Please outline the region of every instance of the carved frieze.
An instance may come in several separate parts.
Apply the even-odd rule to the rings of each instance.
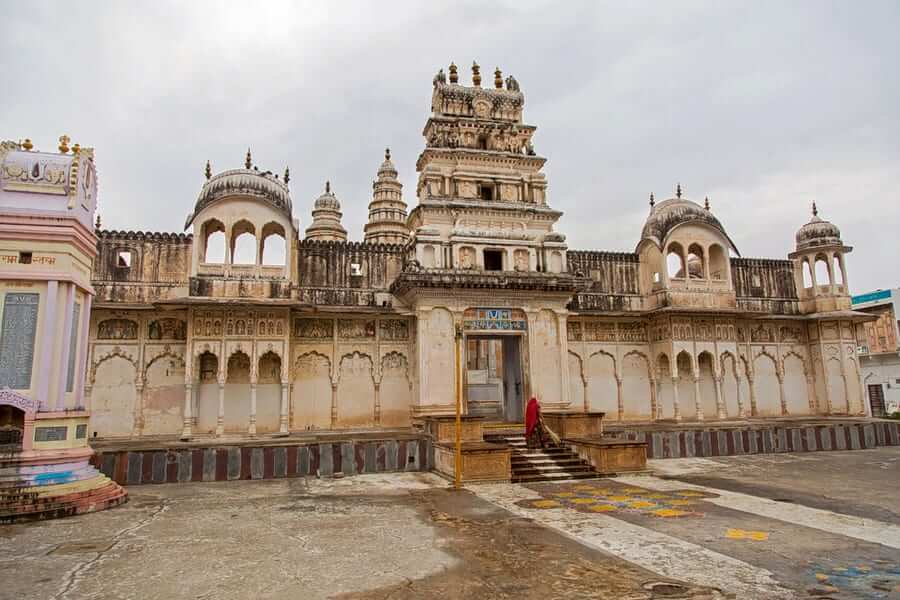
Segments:
[[[694,322],[693,326],[694,340],[699,341],[710,342],[715,341],[715,326],[712,321],[704,320],[698,320]]]
[[[99,323],[98,330],[97,339],[112,340],[126,340],[137,339],[138,335],[138,322],[127,319],[107,319]]]
[[[616,342],[616,326],[614,322],[588,320],[584,322],[584,330],[583,335],[585,341]]]
[[[182,320],[173,318],[164,318],[156,320],[150,322],[148,326],[148,339],[155,340],[167,339],[182,340],[186,340],[186,322]]]
[[[839,339],[839,334],[838,323],[834,321],[826,321],[821,324],[821,336],[823,340],[835,340]]]
[[[728,323],[716,323],[715,328],[716,341],[735,341],[736,337],[735,325]]]
[[[379,331],[380,339],[390,341],[404,341],[409,339],[409,322],[401,319],[384,319],[379,322]]]
[[[346,339],[355,339],[375,337],[375,320],[353,319],[338,319],[338,337]]]
[[[294,320],[294,336],[299,338],[320,339],[329,339],[333,337],[333,322],[331,319],[309,318],[300,318]]]
[[[623,342],[634,343],[646,342],[648,338],[645,324],[642,322],[622,322],[618,324],[619,339]]]
[[[578,321],[568,320],[567,323],[567,339],[570,341],[582,341],[583,338],[582,333],[582,323]]]
[[[751,329],[751,341],[755,343],[771,343],[776,341],[772,329],[769,325],[761,323]]]
[[[797,325],[786,325],[781,327],[779,331],[780,337],[780,341],[787,343],[798,343],[803,341],[803,335],[801,326]]]
[[[673,320],[672,325],[672,339],[675,340],[687,341],[693,339],[693,328],[691,322],[688,320]]]

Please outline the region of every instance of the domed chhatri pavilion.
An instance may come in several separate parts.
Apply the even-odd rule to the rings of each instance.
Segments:
[[[678,185],[673,198],[650,202],[650,211],[633,253],[570,249],[557,224],[561,214],[551,206],[543,158],[532,143],[536,128],[523,120],[524,95],[517,80],[495,71],[494,85],[484,87],[476,64],[471,85],[460,84],[456,65],[435,75],[411,211],[389,150],[377,171],[362,242],[348,241],[339,199],[329,182],[314,203],[304,230],[292,209],[289,170],[277,174],[256,166],[248,150],[243,168],[215,173],[207,162],[206,180],[184,226],[191,234],[100,230],[86,355],[85,404],[90,410],[89,435],[101,438],[259,436],[318,430],[404,429],[431,417],[454,414],[456,382],[454,347],[461,331],[463,413],[498,422],[521,422],[525,399],[537,395],[546,411],[606,412],[606,422],[705,421],[794,416],[860,415],[865,413],[856,349],[862,315],[851,310],[844,256],[849,250],[836,227],[816,214],[797,233],[795,250],[785,259],[744,259],[707,201],[690,201]]]

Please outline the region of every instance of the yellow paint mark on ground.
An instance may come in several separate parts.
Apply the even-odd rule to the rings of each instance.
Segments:
[[[678,496],[689,497],[702,497],[705,495],[701,492],[693,491],[687,490],[689,491],[682,491],[674,492],[674,494]]]
[[[591,504],[596,503],[599,499],[591,498],[574,498],[569,501],[570,503],[575,504]]]
[[[598,489],[591,485],[578,485],[573,488],[573,489],[579,491],[585,491],[589,492],[598,491],[596,490]]]
[[[540,508],[544,509],[562,507],[561,503],[554,500],[538,500],[532,503],[535,508]]]
[[[654,514],[661,517],[675,517],[684,516],[690,514],[689,512],[673,509],[658,509],[660,510],[650,511]]]
[[[696,503],[692,500],[678,499],[668,500],[667,503],[673,506],[686,506],[691,505]]]
[[[630,496],[613,495],[612,496],[608,496],[607,499],[612,502],[626,502],[631,500]]]
[[[643,497],[651,499],[667,499],[668,497],[667,495],[662,493],[655,492],[653,493],[643,494]]]
[[[821,573],[816,573],[815,577],[817,581],[822,582],[828,581],[829,578],[827,574]]]
[[[645,492],[646,490],[639,488],[630,487],[628,488],[624,488],[620,490],[622,492],[628,494],[632,494]]]
[[[553,495],[560,498],[572,498],[577,496],[577,494],[572,492],[557,492],[559,493],[554,493]]]
[[[594,512],[607,512],[616,511],[617,507],[612,505],[604,504],[594,505],[589,507],[588,509]]]
[[[725,534],[725,537],[732,539],[747,539],[755,541],[764,541],[768,539],[769,535],[767,532],[757,531],[747,531],[740,529],[728,529]]]
[[[651,508],[657,506],[655,503],[641,500],[634,501],[628,502],[628,506],[632,508],[636,508],[640,509]]]

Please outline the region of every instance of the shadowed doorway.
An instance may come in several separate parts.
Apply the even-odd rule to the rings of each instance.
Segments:
[[[491,420],[507,422],[523,422],[524,416],[523,381],[520,345],[521,335],[488,336],[467,336],[465,345],[466,395],[469,416],[483,416]]]

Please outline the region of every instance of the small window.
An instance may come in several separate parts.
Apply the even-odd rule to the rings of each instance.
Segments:
[[[18,263],[20,264],[32,264],[32,252],[19,252]]]
[[[489,184],[480,184],[479,189],[479,195],[482,200],[491,201],[494,199],[493,193],[493,186]]]
[[[76,439],[85,439],[86,435],[87,425],[85,424],[78,424],[76,427]]]
[[[484,250],[484,268],[488,271],[503,271],[503,252],[500,250]]]
[[[361,264],[357,263],[351,263],[351,276],[362,276],[362,273]]]
[[[478,149],[485,150],[487,149],[487,136],[485,135],[480,135],[478,138]]]
[[[122,268],[130,268],[132,263],[132,253],[127,250],[121,250],[117,252],[117,267]]]

